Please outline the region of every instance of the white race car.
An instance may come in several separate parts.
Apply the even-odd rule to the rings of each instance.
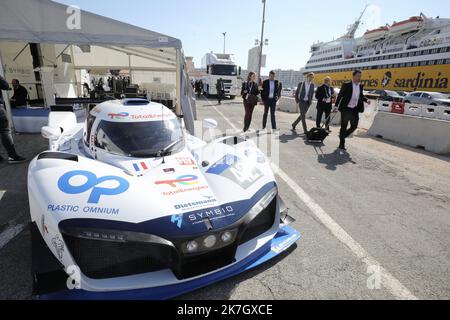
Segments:
[[[184,130],[180,120],[169,108],[139,98],[105,102],[90,110],[85,124],[77,124],[75,114],[71,112],[50,112],[48,127],[42,128],[42,134],[51,141],[49,150],[40,154],[31,162],[28,173],[28,187],[32,226],[34,295],[41,299],[166,299],[188,292],[248,270],[276,256],[297,242],[301,234],[287,225],[292,221],[278,193],[277,184],[267,159],[254,143],[238,136],[223,137],[207,143]],[[217,125],[214,120],[204,120],[204,126],[210,129]]]

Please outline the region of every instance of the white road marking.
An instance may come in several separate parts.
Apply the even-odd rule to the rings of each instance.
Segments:
[[[375,259],[355,240],[337,223],[295,182],[280,168],[274,164],[272,164],[272,168],[277,175],[287,183],[287,184],[298,197],[310,210],[323,225],[342,243],[352,251],[352,252],[357,258],[368,266],[380,266],[382,284],[396,299],[405,300],[417,300],[419,299],[388,271]],[[231,127],[237,131],[239,131],[235,125],[219,110],[207,100],[208,102],[215,110]]]
[[[0,235],[0,249],[1,249],[5,246],[20,233],[23,231],[26,226],[27,225],[21,224],[16,224],[10,223],[10,227],[9,225]],[[0,190],[0,201],[1,201],[6,192],[5,190]]]
[[[26,226],[25,224],[16,224],[18,225],[13,225],[6,228],[0,235],[0,249],[1,249],[5,246],[13,239],[19,234],[23,231]]]

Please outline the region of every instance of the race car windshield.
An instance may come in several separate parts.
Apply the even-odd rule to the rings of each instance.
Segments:
[[[179,152],[184,148],[184,135],[180,125],[177,119],[172,120],[143,122],[119,122],[101,121],[97,129],[95,145],[111,153],[132,157],[145,158],[158,157],[173,154]]]

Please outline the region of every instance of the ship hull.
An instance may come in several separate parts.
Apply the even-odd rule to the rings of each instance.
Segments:
[[[449,81],[450,77],[450,64],[442,65],[410,67],[377,69],[363,70],[363,78],[362,82],[364,86],[365,90],[383,90],[404,91],[408,92],[415,91],[425,91],[446,93],[450,93]],[[338,72],[332,71],[326,72],[316,71],[315,82],[320,85],[326,76],[332,77],[332,86],[339,88],[346,82],[352,80],[352,71]]]

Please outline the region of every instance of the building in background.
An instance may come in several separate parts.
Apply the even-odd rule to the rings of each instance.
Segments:
[[[186,64],[187,72],[190,73],[194,71],[195,69],[195,65],[193,59],[195,59],[191,56],[186,56],[185,59],[186,60]]]
[[[247,69],[250,73],[250,71],[257,72],[258,67],[259,57],[260,48],[261,47],[257,46],[251,49],[250,49],[248,53],[248,58]],[[267,56],[263,54],[262,59],[261,69],[266,67],[266,60]]]
[[[206,76],[206,70],[204,69],[197,69],[195,68],[195,64],[193,60],[194,58],[190,56],[186,56],[188,57],[185,57],[186,61],[186,65],[188,74],[191,79],[200,79]]]
[[[282,83],[284,88],[296,88],[301,81],[303,81],[303,75],[302,71],[292,70],[284,70],[278,69],[273,71],[277,74],[277,79]]]

